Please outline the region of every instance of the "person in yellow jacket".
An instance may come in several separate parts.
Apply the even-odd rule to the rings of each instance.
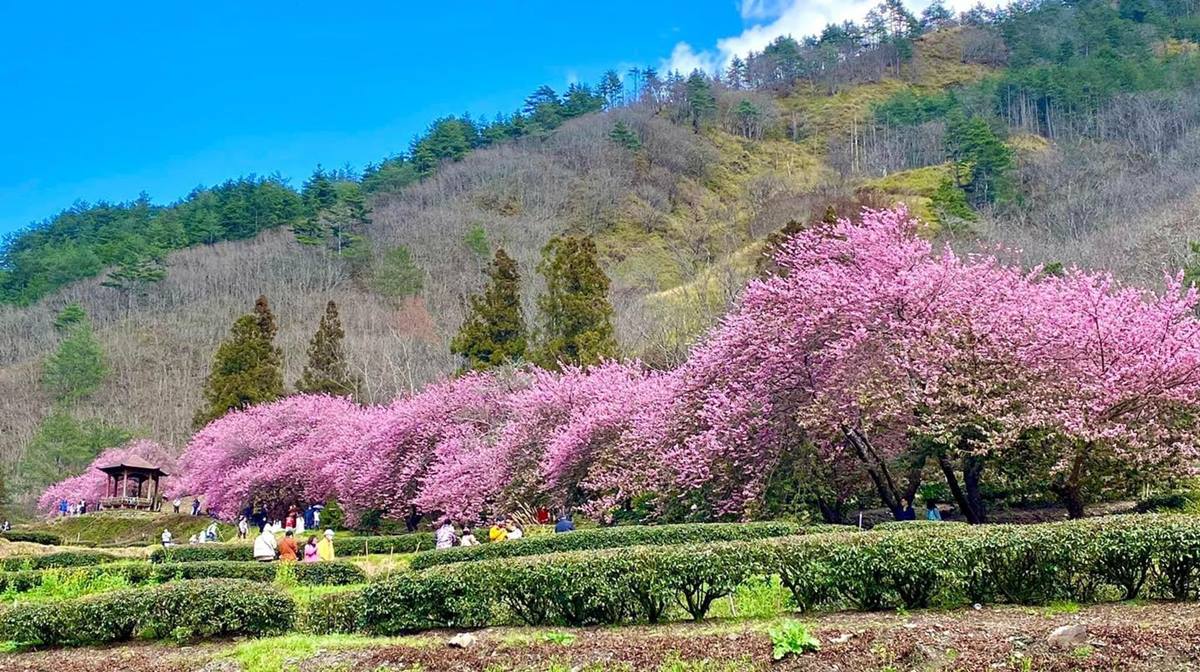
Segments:
[[[505,541],[508,536],[508,532],[503,520],[497,520],[493,526],[489,529],[489,540],[492,542],[496,542]]]
[[[334,535],[333,529],[325,529],[324,536],[317,544],[317,548],[318,556],[321,561],[332,561],[335,557],[334,547],[332,542]]]

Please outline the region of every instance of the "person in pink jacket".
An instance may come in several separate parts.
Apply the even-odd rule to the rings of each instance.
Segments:
[[[314,563],[319,561],[319,558],[317,544],[315,536],[310,536],[303,548],[302,555],[302,561],[305,563]]]

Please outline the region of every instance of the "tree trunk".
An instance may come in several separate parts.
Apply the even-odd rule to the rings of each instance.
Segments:
[[[824,522],[830,524],[844,524],[844,519],[843,502],[839,501],[829,502],[821,498],[817,498],[817,504],[822,516]]]
[[[904,476],[904,482],[897,482],[886,462],[877,452],[866,436],[856,429],[843,428],[843,433],[847,442],[864,465],[881,500],[892,513],[897,518],[901,509],[899,502],[904,499],[911,503],[921,481],[921,475],[926,455],[917,455]]]
[[[945,454],[939,454],[938,463],[945,477],[949,488],[959,509],[970,524],[980,524],[986,522],[986,512],[983,505],[980,489],[980,478],[983,467],[983,459],[973,455],[964,455],[962,461],[963,483],[960,484],[957,473],[951,460]]]

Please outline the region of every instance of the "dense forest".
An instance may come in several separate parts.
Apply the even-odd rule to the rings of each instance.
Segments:
[[[665,367],[681,362],[692,343],[736,300],[747,278],[770,269],[762,253],[780,236],[828,215],[854,215],[859,207],[903,201],[928,224],[925,234],[951,243],[995,241],[1024,263],[1108,267],[1123,281],[1154,285],[1171,266],[1200,276],[1191,241],[1200,238],[1200,12],[1187,0],[1027,2],[955,15],[937,2],[916,16],[897,0],[885,0],[861,21],[828,26],[818,35],[779,38],[762,51],[736,57],[720,72],[664,72],[641,66],[560,92],[542,85],[517,110],[488,120],[467,115],[434,120],[405,150],[359,170],[318,168],[299,186],[277,175],[243,177],[196,190],[170,205],[155,205],[146,194],[128,203],[77,204],[6,239],[0,258],[0,412],[5,420],[0,460],[18,469],[17,490],[32,491],[53,473],[80,469],[98,451],[137,435],[175,443],[192,429],[219,344],[261,293],[272,301],[283,393],[293,381],[314,381],[305,353],[330,300],[344,332],[344,375],[361,401],[384,402],[449,373],[540,358],[548,343],[574,348],[557,330],[563,319],[531,320],[517,341],[496,343],[479,314],[503,306],[506,315],[542,316],[544,305],[570,306],[555,293],[564,273],[575,272],[608,295],[612,328],[598,350]],[[563,233],[587,241],[587,272],[560,266]]]

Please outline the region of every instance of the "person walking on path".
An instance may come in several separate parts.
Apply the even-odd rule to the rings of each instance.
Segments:
[[[310,535],[302,550],[304,563],[314,563],[319,561],[319,555],[318,544],[315,535]]]
[[[253,553],[255,561],[264,562],[270,562],[275,560],[278,544],[273,534],[265,530],[255,539],[253,546]]]
[[[281,561],[294,562],[298,560],[298,550],[293,531],[289,529],[285,532],[285,536],[278,546],[279,558]]]
[[[324,533],[324,537],[318,542],[317,547],[319,558],[323,561],[331,561],[335,559],[335,552],[333,544],[334,533],[332,529],[326,529]]]
[[[248,538],[249,523],[246,516],[242,515],[238,520],[237,527],[238,532],[237,537],[240,541]]]
[[[200,509],[200,503],[198,497],[194,497],[192,501],[192,511],[191,516],[198,516]]]
[[[180,512],[181,501],[180,498],[176,497],[173,502],[173,512],[178,515]]]
[[[164,528],[161,537],[161,542],[163,547],[167,548],[172,545],[172,536],[169,529]]]

